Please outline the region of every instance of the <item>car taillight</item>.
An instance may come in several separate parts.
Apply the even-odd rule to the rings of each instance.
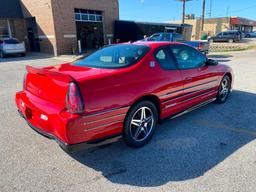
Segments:
[[[203,49],[202,48],[202,45],[204,44],[200,43],[199,44],[197,48],[199,50]]]
[[[77,113],[82,113],[84,110],[84,104],[82,96],[79,88],[77,84],[73,82],[72,81],[69,85],[68,90],[66,101],[66,106],[69,112],[74,114]]]

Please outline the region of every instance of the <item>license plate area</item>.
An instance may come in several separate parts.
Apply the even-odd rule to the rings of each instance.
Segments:
[[[32,110],[30,108],[26,107],[25,111],[25,115],[24,113],[26,119],[31,119],[32,117]]]

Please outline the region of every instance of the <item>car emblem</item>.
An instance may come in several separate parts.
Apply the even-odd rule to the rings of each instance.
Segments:
[[[150,62],[150,67],[153,68],[155,67],[155,62],[153,61]]]

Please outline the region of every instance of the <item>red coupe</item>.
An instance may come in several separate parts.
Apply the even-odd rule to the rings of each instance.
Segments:
[[[159,121],[166,118],[179,116],[199,107],[216,100],[217,103],[225,103],[232,89],[233,76],[232,69],[225,65],[218,64],[218,62],[210,59],[195,49],[185,44],[165,42],[139,42],[135,43],[120,44],[106,47],[85,58],[75,62],[54,66],[42,68],[27,67],[27,74],[25,75],[23,91],[16,93],[16,104],[20,114],[34,130],[47,137],[55,140],[64,150],[69,151],[105,144],[116,140],[122,137],[129,146],[140,147],[146,144],[152,137]]]

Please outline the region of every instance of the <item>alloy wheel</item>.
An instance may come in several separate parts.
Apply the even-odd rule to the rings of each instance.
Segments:
[[[221,100],[225,100],[229,93],[230,89],[229,81],[226,77],[225,79],[222,80],[224,81],[222,81],[220,89],[219,94]]]
[[[0,58],[4,58],[4,55],[2,51],[0,51]]]
[[[143,106],[136,111],[132,117],[130,124],[130,131],[131,135],[134,140],[139,142],[145,140],[149,136],[152,131],[154,124],[155,119],[152,111],[149,107]]]

